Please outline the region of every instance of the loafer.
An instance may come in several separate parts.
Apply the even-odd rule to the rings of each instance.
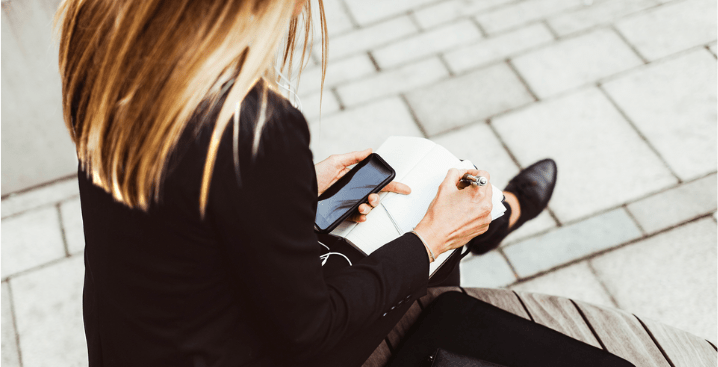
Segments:
[[[523,170],[509,182],[504,191],[512,193],[517,197],[521,210],[520,216],[514,225],[509,229],[507,220],[502,226],[491,232],[491,228],[483,235],[477,237],[468,243],[470,251],[475,254],[483,254],[497,247],[506,236],[520,227],[528,221],[536,217],[546,208],[555,188],[557,176],[557,165],[552,159],[544,159],[535,163]]]

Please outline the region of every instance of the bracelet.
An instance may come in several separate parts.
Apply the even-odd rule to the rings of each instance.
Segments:
[[[412,233],[418,237],[428,251],[430,256],[430,262],[434,262],[436,258],[433,252],[421,235],[419,235],[416,231],[412,230],[411,233]]]

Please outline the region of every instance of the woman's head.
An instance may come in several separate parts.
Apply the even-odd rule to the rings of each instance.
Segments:
[[[243,99],[257,81],[262,78],[271,86],[274,81],[274,65],[291,68],[301,21],[294,14],[304,12],[302,64],[308,55],[304,52],[311,41],[311,11],[305,0],[73,0],[64,0],[58,12],[60,31],[60,70],[62,79],[64,118],[76,147],[80,163],[96,184],[111,192],[116,199],[132,207],[147,208],[151,200],[158,198],[160,185],[169,155],[192,114],[203,101],[217,102],[221,84],[234,78],[218,117],[206,164],[200,205],[203,212],[219,138],[234,110],[234,105]],[[326,32],[322,3],[319,1],[322,34]],[[275,60],[281,44],[283,53],[280,61]],[[326,36],[321,47],[326,51]]]

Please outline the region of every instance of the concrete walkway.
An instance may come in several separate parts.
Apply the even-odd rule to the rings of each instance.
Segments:
[[[319,117],[318,52],[303,76],[299,95],[312,131],[312,146],[317,162],[330,154],[378,146],[390,135],[426,136],[492,174],[492,182],[502,188],[520,169],[546,156],[557,160],[560,179],[548,211],[510,236],[500,248],[482,257],[467,257],[462,264],[463,286],[499,287],[565,296],[597,304],[618,307],[699,335],[715,344],[717,331],[716,160],[716,0],[441,0],[328,0],[326,5],[330,31],[329,64],[324,90],[321,123]],[[6,198],[2,202],[2,366],[83,366],[87,364],[81,313],[83,235],[76,180],[69,179]]]

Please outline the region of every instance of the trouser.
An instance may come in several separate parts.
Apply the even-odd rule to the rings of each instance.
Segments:
[[[411,303],[405,303],[392,313],[359,331],[349,338],[341,342],[329,352],[305,364],[307,366],[361,366],[399,321],[410,307]],[[463,255],[457,250],[429,281],[428,287],[451,286],[460,286],[460,270],[459,263]],[[496,235],[500,235],[508,231],[508,226],[511,210],[508,204],[502,202],[506,208],[504,215],[491,223],[487,232],[471,240],[462,250],[467,253],[469,247],[475,247],[481,252],[486,252],[492,249],[487,244],[486,239]],[[342,253],[348,257],[352,262],[360,260],[365,256],[341,238],[327,235],[319,235],[319,240],[334,251]],[[331,256],[324,267],[325,278],[348,264],[341,256]]]

